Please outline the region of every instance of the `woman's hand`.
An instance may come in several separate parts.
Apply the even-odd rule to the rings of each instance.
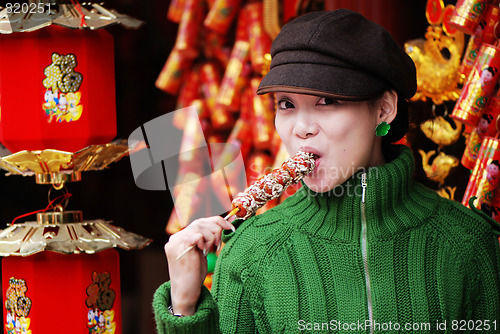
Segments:
[[[171,300],[174,313],[179,313],[185,315],[192,315],[196,312],[196,307],[201,291],[201,287],[207,274],[207,264],[206,255],[210,250],[219,248],[221,241],[221,234],[223,229],[234,229],[233,225],[219,216],[212,217],[195,220],[184,229],[171,236],[165,248],[169,269],[169,273],[171,285]],[[178,259],[177,258],[184,250],[194,245],[194,248]]]

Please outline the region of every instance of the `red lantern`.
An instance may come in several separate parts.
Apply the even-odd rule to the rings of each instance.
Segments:
[[[5,256],[2,262],[3,318],[4,334],[31,333],[122,334],[119,256],[117,251],[112,247],[120,247],[124,249],[138,249],[147,246],[151,240],[119,228],[103,220],[83,220],[81,211],[65,211],[59,203],[53,210],[37,213],[37,222],[13,223],[0,232],[0,255]]]
[[[25,257],[13,256],[6,257],[2,261],[3,313],[4,333],[73,333],[78,334],[101,333],[122,334],[119,259],[118,252],[114,249],[108,249],[94,254],[62,254],[46,251]]]
[[[53,25],[37,31],[0,35],[0,122],[0,142],[13,153],[22,150],[33,150],[54,149],[75,152],[89,145],[109,143],[116,135],[116,113],[114,67],[114,48],[112,35],[104,30],[69,29]]]

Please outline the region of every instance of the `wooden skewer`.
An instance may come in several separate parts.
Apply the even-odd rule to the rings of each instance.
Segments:
[[[176,257],[176,260],[178,260],[180,259],[192,249],[196,246],[194,245],[192,245],[187,248],[180,254]],[[224,218],[226,221],[231,217],[237,213],[239,209],[237,208],[235,208],[229,212]]]
[[[179,260],[192,249],[196,246],[194,245],[192,245],[190,246],[183,251],[182,253],[177,256],[176,260]]]
[[[227,221],[229,218],[236,214],[239,210],[239,208],[235,207],[237,208],[235,208],[228,213],[229,214],[225,216],[224,219],[225,220]]]

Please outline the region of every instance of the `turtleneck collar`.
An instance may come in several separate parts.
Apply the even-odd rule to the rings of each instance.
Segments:
[[[392,145],[389,152],[393,159],[384,165],[372,167],[365,171],[361,170],[356,173],[343,184],[326,193],[316,193],[303,184],[296,194],[287,199],[282,205],[286,224],[294,223],[297,228],[317,237],[346,242],[359,241],[361,230],[361,207],[363,188],[361,182],[361,174],[366,173],[367,181],[365,196],[365,207],[367,226],[367,235],[369,239],[382,239],[391,238],[395,234],[401,233],[418,225],[427,217],[435,213],[440,197],[434,192],[413,181],[414,165],[414,160],[412,152],[408,147],[401,145]]]

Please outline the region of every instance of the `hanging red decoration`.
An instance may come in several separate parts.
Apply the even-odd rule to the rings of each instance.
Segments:
[[[38,31],[0,35],[0,94],[0,142],[13,153],[23,150],[32,150],[55,149],[74,152],[90,145],[109,143],[116,135],[116,113],[114,67],[114,48],[112,35],[104,30],[95,31],[63,28],[54,25]]]
[[[3,317],[4,333],[55,333],[59,332],[80,334],[97,333],[122,334],[121,321],[121,306],[119,256],[115,249],[109,249],[93,254],[62,254],[46,251],[26,257],[12,256],[2,259]]]

